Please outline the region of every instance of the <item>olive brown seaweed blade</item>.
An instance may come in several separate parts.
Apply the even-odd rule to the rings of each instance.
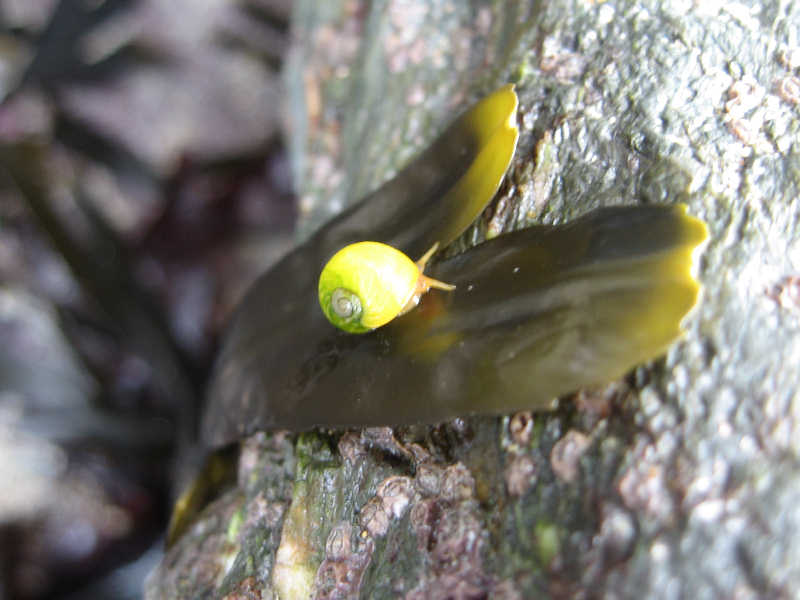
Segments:
[[[691,273],[693,251],[707,236],[706,227],[681,205],[616,207],[596,210],[569,224],[554,227],[538,226],[501,236],[434,266],[431,275],[457,283],[453,294],[425,295],[418,308],[383,328],[359,337],[332,330],[314,332],[312,344],[297,356],[296,366],[276,379],[259,381],[258,400],[267,404],[255,427],[304,430],[317,426],[355,426],[433,422],[470,414],[495,414],[546,407],[552,398],[587,385],[611,381],[637,364],[661,355],[681,333],[680,323],[697,300],[699,285]]]
[[[404,324],[404,345],[422,350],[427,344],[435,348],[432,378],[438,379],[437,369],[446,372],[469,365],[472,376],[450,410],[463,414],[504,412],[546,406],[551,399],[587,385],[601,384],[620,377],[633,366],[662,355],[681,334],[681,322],[697,301],[700,286],[691,273],[695,249],[708,237],[705,223],[687,215],[685,205],[605,208],[596,210],[568,225],[551,228],[536,227],[496,239],[441,265],[436,276],[448,277],[471,292],[453,298],[446,311],[426,324]],[[475,263],[483,264],[479,272],[469,269]],[[466,340],[481,339],[480,346]],[[441,339],[450,340],[444,348]]]
[[[437,241],[445,245],[461,233],[482,211],[497,190],[514,153],[518,135],[516,124],[517,96],[510,84],[489,95],[453,122],[426,150],[391,180],[327,224],[255,282],[236,311],[212,375],[202,427],[202,438],[212,446],[223,445],[257,429],[292,426],[288,419],[275,415],[282,411],[292,411],[314,358],[325,362],[329,346],[337,349],[354,341],[339,339],[321,312],[316,299],[318,274],[328,258],[347,244],[368,239],[388,244],[411,256],[420,256]]]
[[[355,336],[331,337],[302,367],[302,392],[291,398],[291,411],[275,407],[273,418],[278,427],[302,430],[317,426],[354,426],[432,422],[473,414],[500,414],[518,410],[545,408],[553,398],[584,386],[612,381],[639,363],[659,356],[681,335],[680,323],[696,302],[700,286],[691,274],[693,250],[707,237],[706,226],[679,206],[636,206],[599,209],[565,226],[532,228],[501,236],[435,266],[431,274],[458,284],[453,295],[426,295],[418,308],[385,327],[354,341]]]

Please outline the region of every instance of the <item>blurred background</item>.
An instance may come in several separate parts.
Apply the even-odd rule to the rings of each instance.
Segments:
[[[179,462],[194,442],[202,392],[223,324],[248,284],[291,244],[295,215],[286,151],[281,140],[281,65],[288,42],[291,0],[0,0],[0,599],[79,598],[138,598],[144,578],[160,557]]]

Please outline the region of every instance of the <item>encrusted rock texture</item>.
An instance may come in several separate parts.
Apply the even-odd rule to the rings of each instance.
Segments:
[[[322,3],[300,0],[294,8],[294,41],[287,67],[287,133],[306,234],[396,172],[469,104],[509,81],[516,82],[520,102],[518,151],[498,196],[462,241],[462,245],[530,223],[561,223],[596,206],[680,201],[709,224],[710,238],[696,264],[703,290],[698,308],[686,320],[687,333],[662,360],[636,368],[626,379],[560,399],[554,412],[456,420],[434,427],[303,434],[265,433],[244,442],[239,487],[208,507],[148,581],[148,597],[223,598],[790,598],[800,589],[800,285],[799,5],[795,2],[583,1],[567,2],[344,0]]]

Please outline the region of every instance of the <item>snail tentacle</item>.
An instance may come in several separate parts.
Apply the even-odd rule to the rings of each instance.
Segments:
[[[427,263],[439,248],[439,243],[437,240],[432,246],[415,264],[419,270],[419,276],[416,282],[414,291],[409,299],[397,315],[403,315],[418,305],[421,297],[423,295],[433,288],[448,291],[452,291],[456,289],[455,285],[449,284],[424,275],[424,270]]]
[[[423,273],[426,266],[431,257],[435,254],[438,249],[439,245],[439,241],[436,241],[422,257],[415,262],[420,272]]]
[[[438,249],[440,243],[437,241],[432,246],[416,263],[420,274],[416,286],[415,295],[420,296],[428,291],[432,288],[448,291],[456,290],[456,286],[428,277],[424,275],[424,270],[428,262]]]

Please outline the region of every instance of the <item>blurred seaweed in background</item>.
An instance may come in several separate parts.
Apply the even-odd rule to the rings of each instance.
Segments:
[[[144,576],[158,558],[174,482],[195,434],[200,397],[221,326],[247,284],[281,254],[290,242],[295,217],[285,153],[279,137],[280,67],[287,42],[290,0],[60,0],[0,0],[0,415],[0,598],[138,598]]]

